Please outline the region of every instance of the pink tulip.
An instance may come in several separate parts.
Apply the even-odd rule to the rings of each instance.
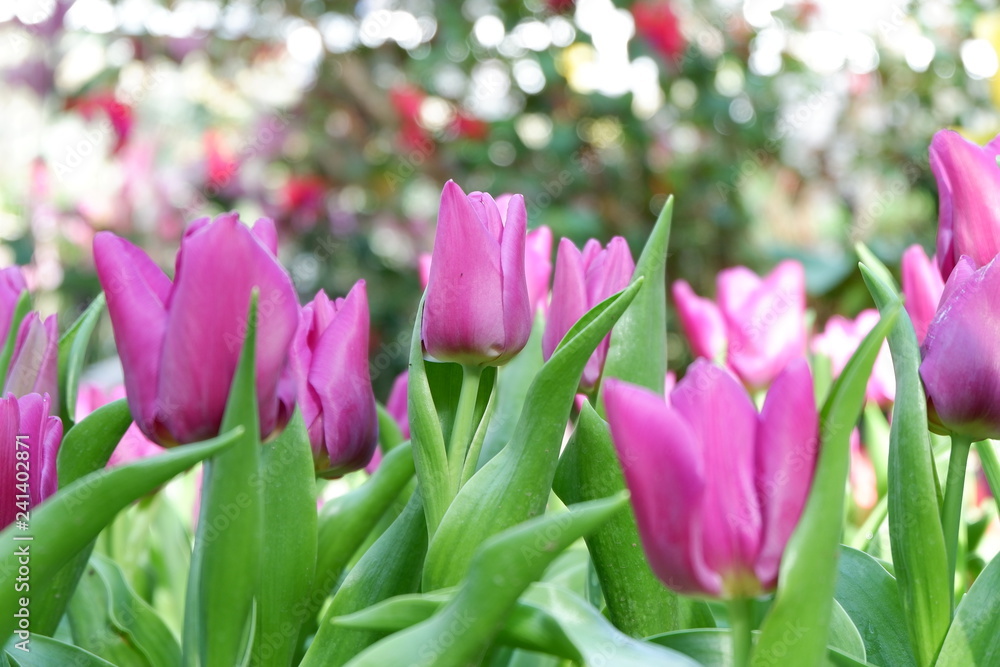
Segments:
[[[107,467],[114,467],[163,453],[163,448],[149,440],[142,432],[136,423],[132,422],[109,459]],[[98,408],[126,396],[124,385],[118,385],[106,390],[98,385],[90,382],[82,382],[79,388],[75,417],[76,421],[80,421]]]
[[[17,303],[22,293],[28,289],[20,267],[14,266],[0,270],[0,345],[5,341],[8,335]]]
[[[474,192],[467,196],[452,180],[443,189],[422,322],[422,336],[425,352],[433,359],[473,365],[501,365],[517,354],[527,342],[532,324],[532,314],[525,275],[525,246],[526,212],[522,196],[516,195],[510,199],[504,218],[492,197],[486,193]]]
[[[939,188],[939,228],[937,240],[937,261],[943,278],[947,279],[963,255],[968,255],[976,267],[987,265],[1000,251],[1000,169],[995,161],[1000,154],[1000,137],[981,147],[951,130],[941,130],[935,134],[930,147],[930,165]]]
[[[50,396],[52,410],[58,413],[58,346],[59,336],[56,315],[51,315],[43,321],[37,312],[31,312],[26,315],[19,328],[4,387],[4,393],[12,393],[16,396],[23,396],[32,393],[46,394]]]
[[[256,346],[257,395],[261,433],[264,438],[287,422],[294,405],[294,382],[279,382],[286,371],[288,353],[298,321],[298,305],[291,279],[275,258],[277,239],[273,221],[259,219],[252,230],[240,222],[237,213],[227,213],[213,220],[203,218],[193,222],[181,241],[173,283],[140,248],[111,233],[103,232],[95,236],[94,251],[98,276],[105,291],[132,415],[148,438],[164,446],[200,441],[218,434],[245,336],[250,297],[255,286],[259,292]]]
[[[613,379],[608,381],[605,400],[611,433],[629,488],[644,549],[655,574],[677,592],[730,598],[752,596],[775,587],[783,550],[802,513],[812,481],[818,449],[818,420],[810,371],[802,358],[791,361],[775,380],[759,414],[746,390],[728,371],[705,360],[696,360],[671,394],[669,406],[657,393]]]
[[[0,480],[6,490],[0,503],[0,528],[4,528],[17,519],[19,513],[26,513],[26,509],[37,505],[57,490],[58,482],[56,468],[56,459],[63,432],[60,419],[50,413],[55,411],[48,396],[32,393],[18,398],[10,394],[0,399]]]
[[[805,353],[805,277],[802,264],[789,260],[780,263],[769,275],[762,279],[746,267],[736,267],[724,270],[717,275],[717,302],[697,297],[685,281],[676,281],[672,289],[682,328],[696,356],[725,362],[746,385],[754,389],[763,388],[770,384],[790,360]]]
[[[369,309],[364,281],[358,281],[345,298],[331,300],[321,290],[311,303],[302,308],[299,325],[291,351],[291,368],[297,383],[299,405],[308,430],[317,472],[326,477],[335,477],[364,467],[371,459],[378,440],[377,414],[368,365],[369,325]]]
[[[568,239],[561,239],[558,249],[551,304],[542,341],[544,359],[548,360],[571,327],[590,309],[605,299],[625,288],[630,282],[635,266],[628,245],[622,237],[614,237],[603,250],[598,241],[592,239],[586,243],[582,252]],[[610,333],[599,345],[588,361],[581,380],[581,389],[590,392],[599,382],[610,343]]]
[[[829,319],[823,332],[813,338],[812,351],[827,357],[831,363],[831,371],[834,378],[838,377],[864,338],[879,321],[879,312],[873,309],[863,310],[854,321],[835,314]],[[885,406],[893,402],[895,394],[895,379],[890,350],[887,343],[883,342],[867,384],[866,400]]]
[[[927,394],[932,421],[948,430],[977,440],[1000,437],[1000,348],[997,344],[1000,333],[1000,260],[995,259],[977,269],[973,259],[963,255],[947,280],[937,313],[930,325],[921,349],[922,361],[920,372]]]
[[[914,327],[918,343],[922,343],[926,335],[927,329],[936,312],[944,287],[944,282],[939,271],[928,257],[921,246],[913,245],[904,252],[901,260],[902,286],[904,297],[904,305]]]

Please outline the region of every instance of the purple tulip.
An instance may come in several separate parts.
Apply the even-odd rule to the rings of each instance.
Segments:
[[[544,359],[548,360],[571,327],[590,309],[605,299],[628,286],[635,267],[628,245],[622,237],[613,237],[604,250],[598,241],[591,239],[586,243],[582,252],[568,239],[561,239],[558,248],[551,303],[542,340]],[[599,382],[610,343],[610,333],[600,344],[587,362],[580,384],[582,391],[590,392]]]
[[[927,329],[935,314],[944,288],[944,282],[938,269],[928,257],[921,246],[913,245],[903,253],[901,262],[902,284],[905,308],[913,324],[918,342],[922,343],[926,336]]]
[[[804,358],[792,360],[774,381],[759,414],[745,388],[726,370],[703,359],[696,360],[670,396],[669,404],[654,392],[614,379],[608,381],[605,399],[611,433],[632,498],[643,547],[654,572],[669,587],[681,593],[729,598],[754,596],[775,587],[783,550],[801,515],[809,493],[818,452],[818,419],[810,373]]]
[[[831,362],[832,377],[837,379],[866,335],[872,330],[879,320],[879,312],[873,309],[865,309],[853,320],[837,315],[832,316],[827,322],[824,331],[812,339],[812,352],[826,356]],[[866,400],[885,406],[893,402],[895,394],[895,378],[890,351],[887,342],[883,342],[869,378],[866,391]]]
[[[37,312],[31,312],[26,315],[19,328],[5,383],[4,393],[11,393],[19,397],[30,393],[47,394],[51,397],[51,407],[54,412],[58,412],[58,349],[59,335],[56,315],[51,315],[43,321]]]
[[[919,370],[927,393],[931,422],[948,430],[977,440],[1000,437],[1000,348],[996,345],[1000,335],[1000,261],[995,258],[978,270],[973,259],[963,256],[948,278],[936,316],[929,326],[921,350],[923,360]]]
[[[995,161],[1000,154],[1000,137],[981,147],[951,130],[941,130],[935,134],[930,147],[930,165],[938,185],[940,202],[936,258],[943,278],[947,279],[963,255],[968,255],[977,267],[987,264],[1000,252],[1000,169]]]
[[[14,521],[19,513],[25,513],[25,507],[35,507],[57,490],[56,457],[62,437],[62,424],[58,416],[49,416],[54,409],[48,396],[33,393],[17,398],[9,394],[0,400],[0,481],[7,490],[0,505],[0,528],[4,528]]]
[[[717,303],[696,296],[685,281],[677,281],[672,288],[682,328],[690,343],[695,356],[725,362],[746,385],[756,390],[768,386],[790,360],[805,353],[805,276],[802,264],[789,260],[780,263],[769,275],[762,279],[746,267],[736,267],[724,270],[717,275]]]
[[[166,446],[203,440],[218,434],[245,337],[250,297],[254,286],[259,290],[256,348],[256,384],[261,433],[264,438],[286,423],[294,406],[294,382],[281,380],[286,371],[288,353],[298,322],[298,303],[292,282],[275,257],[277,239],[273,221],[259,219],[252,230],[240,222],[237,213],[227,213],[211,221],[206,217],[193,222],[182,239],[173,282],[135,245],[106,231],[96,235],[94,242],[95,265],[106,297],[132,415],[142,430],[153,442]]]
[[[533,314],[529,300],[525,272],[525,247],[526,213],[523,197],[518,194],[510,198],[504,218],[492,196],[475,191],[467,196],[452,180],[443,189],[422,322],[422,336],[425,352],[433,359],[473,365],[500,365],[507,362],[524,347],[530,334]]]
[[[17,303],[22,293],[28,289],[20,267],[15,266],[0,270],[0,346],[5,341],[10,330]]]
[[[378,440],[377,414],[368,365],[369,325],[369,309],[364,281],[358,281],[346,297],[332,301],[321,290],[311,303],[302,308],[299,325],[291,351],[291,367],[298,386],[299,405],[308,430],[317,472],[324,476],[333,477],[363,468],[371,459]]]

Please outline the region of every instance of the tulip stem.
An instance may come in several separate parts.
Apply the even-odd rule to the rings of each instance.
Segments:
[[[468,448],[473,434],[475,411],[482,369],[476,366],[462,365],[463,373],[461,389],[453,423],[448,451],[448,461],[452,476],[454,493],[460,488],[462,475]]]
[[[732,636],[733,666],[738,667],[747,667],[750,663],[750,656],[752,645],[752,625],[753,599],[740,597],[729,600],[729,620]]]
[[[969,451],[971,446],[971,439],[965,435],[953,434],[951,452],[948,469],[942,514],[942,521],[947,557],[947,561],[950,585],[952,596],[952,609],[954,609],[954,583],[956,570],[958,538],[962,515],[962,504]]]

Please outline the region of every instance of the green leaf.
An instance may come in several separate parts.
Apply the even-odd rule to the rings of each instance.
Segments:
[[[121,509],[160,486],[172,477],[208,457],[226,450],[241,436],[241,430],[235,430],[203,443],[188,445],[171,450],[162,455],[145,459],[112,469],[102,469],[85,476],[59,491],[31,512],[30,532],[19,531],[13,524],[0,534],[0,609],[16,609],[21,595],[15,588],[18,566],[18,550],[29,549],[32,581],[45,582],[90,543]],[[7,638],[15,629],[15,619],[11,614],[0,615],[0,638]]]
[[[40,635],[33,635],[30,639],[29,650],[18,649],[16,642],[21,641],[13,639],[4,648],[5,652],[12,664],[22,667],[53,667],[57,666],[88,667],[116,667],[112,664],[80,648]]]
[[[1000,595],[996,595],[1000,587],[1000,558],[994,557],[973,584],[958,606],[953,623],[947,633],[936,663],[937,667],[965,667],[969,665],[1000,665]]]
[[[241,426],[241,433],[234,446],[205,463],[198,526],[192,556],[185,613],[183,645],[185,665],[243,665],[249,654],[253,639],[251,632],[254,600],[259,590],[262,541],[262,503],[258,474],[261,449],[256,392],[255,353],[258,291],[254,287],[249,304],[246,335],[222,422],[223,432]]]
[[[379,442],[379,447],[382,454],[389,452],[394,448],[403,443],[406,439],[395,420],[381,403],[376,403],[378,424]]]
[[[651,637],[648,641],[674,650],[697,660],[699,664],[730,667],[733,663],[731,638],[728,629],[713,628],[676,631]],[[825,665],[833,665],[837,667],[871,667],[869,663],[845,653],[839,649],[827,646],[826,655],[814,664]],[[792,665],[797,663],[786,662],[783,656],[788,646],[793,645],[801,629],[800,627],[791,627],[786,635],[786,643],[778,646],[769,664],[776,665]],[[759,633],[754,632],[754,640],[759,642]]]
[[[898,306],[882,314],[882,318],[863,340],[833,386],[820,414],[820,446],[811,490],[801,518],[787,545],[781,562],[778,588],[773,605],[761,628],[761,636],[753,656],[753,665],[766,665],[780,650],[785,653],[780,657],[785,664],[812,665],[821,661],[828,643],[840,542],[849,459],[849,438],[864,405],[866,386],[884,337],[896,320],[900,310]],[[790,645],[784,637],[790,628],[801,628],[801,635]]]
[[[920,355],[914,330],[908,316],[902,312],[889,336],[896,383],[896,393],[891,423],[888,462],[888,509],[890,542],[898,589],[908,623],[910,639],[917,663],[922,667],[932,664],[950,624],[951,593],[944,536],[939,513],[938,488],[931,443],[928,435],[926,399],[919,373]],[[873,270],[862,264],[862,275],[882,315],[899,307],[901,300],[891,284],[879,278],[885,268]]]
[[[382,636],[379,632],[346,628],[335,624],[332,619],[364,609],[391,597],[417,592],[427,543],[427,531],[419,488],[413,494],[402,513],[362,557],[347,576],[324,615],[316,635],[299,667],[340,667]]]
[[[866,661],[866,648],[859,631],[850,617],[840,604],[834,598],[828,646],[835,648],[852,657],[862,662]]]
[[[178,642],[154,610],[131,589],[117,564],[98,554],[92,559],[69,607],[68,616],[75,644],[121,667],[172,667],[180,664],[181,654]]]
[[[25,290],[20,295],[16,303],[12,315],[7,337],[0,352],[0,383],[5,383],[16,343],[18,331],[24,318],[30,310],[31,306],[31,298],[29,293]]]
[[[132,418],[126,399],[123,398],[100,407],[69,429],[65,435],[57,456],[57,466],[60,488],[67,486],[81,477],[105,466],[132,422]]]
[[[520,596],[530,583],[538,578],[557,555],[574,541],[597,527],[626,504],[628,495],[623,494],[613,498],[589,502],[571,507],[568,511],[540,516],[513,527],[486,540],[477,551],[470,565],[468,575],[450,602],[431,618],[374,644],[348,663],[354,667],[377,667],[406,664],[412,667],[459,667],[475,662],[482,657]]]
[[[103,292],[93,300],[59,340],[58,365],[58,383],[60,394],[61,416],[65,425],[70,425],[74,422],[79,381],[91,335],[103,312],[106,300]]]
[[[425,370],[433,401],[441,426],[445,442],[450,442],[451,431],[458,405],[463,382],[463,370],[460,364],[425,361]],[[472,425],[478,425],[483,415],[497,376],[497,367],[486,367],[482,369]]]
[[[290,421],[281,434],[261,447],[260,470],[253,483],[260,491],[262,498],[263,523],[260,588],[257,603],[257,619],[252,664],[286,666],[291,664],[297,645],[300,629],[310,616],[308,604],[314,583],[317,548],[317,521],[314,462],[308,434],[300,409],[296,409]]]
[[[643,637],[679,629],[715,625],[710,610],[701,602],[679,596],[664,586],[651,570],[642,548],[634,514],[630,505],[628,511],[619,513],[586,538],[612,622],[625,633],[637,637]],[[580,413],[575,430],[561,457],[552,488],[565,503],[576,503],[614,495],[625,488],[624,479],[606,423],[589,404],[585,403]]]
[[[479,470],[459,492],[449,508],[431,541],[425,566],[424,590],[452,586],[462,578],[476,550],[489,537],[543,511],[549,495],[565,428],[583,369],[593,351],[635,297],[644,282],[640,279],[621,292],[598,304],[574,325],[534,380],[512,440],[503,450]]]
[[[847,547],[841,547],[835,597],[853,621],[860,633],[866,649],[867,659],[874,664],[908,667],[916,663],[908,641],[906,619],[900,604],[896,580],[875,559],[863,552]]]

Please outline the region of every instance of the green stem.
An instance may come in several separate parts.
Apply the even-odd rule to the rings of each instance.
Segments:
[[[454,494],[459,489],[467,452],[473,433],[476,403],[482,371],[480,367],[463,365],[463,378],[448,448],[448,461],[451,472]]]
[[[736,598],[728,601],[729,613],[729,619],[732,637],[733,657],[733,667],[747,667],[750,663],[750,656],[752,645],[752,616],[753,602],[752,598]]]
[[[487,431],[495,409],[497,400],[497,386],[494,384],[487,406],[474,435],[466,457],[459,486],[464,486],[475,473],[477,469],[478,463],[484,443]]]
[[[942,517],[950,586],[952,593],[952,608],[954,608],[954,586],[957,558],[957,548],[959,531],[962,515],[962,503],[968,457],[971,444],[971,439],[963,435],[953,434],[952,439],[952,445],[947,476]]]
[[[888,496],[884,495],[879,500],[853,538],[850,546],[859,550],[864,551],[876,535],[887,515],[888,509]]]

